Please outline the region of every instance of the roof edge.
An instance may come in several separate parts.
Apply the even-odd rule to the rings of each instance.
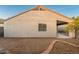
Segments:
[[[52,10],[48,10],[51,12],[55,12],[54,13],[64,17],[69,19],[73,20],[73,19],[66,16],[62,14]]]
[[[6,19],[6,21],[7,21],[17,16],[21,15],[34,9],[33,7],[32,9],[22,12],[11,17]],[[62,14],[55,11],[51,10],[47,8],[46,12],[47,11],[54,12],[54,13],[64,17],[72,20],[72,18],[70,18],[66,16],[65,16]]]
[[[23,14],[30,11],[31,10],[26,10],[28,11],[20,12],[20,13],[13,16],[6,19],[6,21],[15,17]]]

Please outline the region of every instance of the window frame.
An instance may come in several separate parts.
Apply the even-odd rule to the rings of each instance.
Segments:
[[[47,24],[41,23],[39,23],[38,26],[38,31],[41,32],[42,31],[43,32],[47,31]]]

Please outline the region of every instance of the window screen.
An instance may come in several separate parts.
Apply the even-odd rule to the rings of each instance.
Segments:
[[[38,31],[46,31],[47,29],[47,28],[46,24],[38,24]]]

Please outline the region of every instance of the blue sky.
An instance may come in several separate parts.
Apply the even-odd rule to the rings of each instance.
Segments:
[[[34,5],[0,5],[0,18],[7,19],[9,17],[11,17],[19,13],[30,9],[36,6]],[[79,5],[46,5],[44,6],[50,9],[60,13],[66,16],[70,17],[75,16],[79,16]]]

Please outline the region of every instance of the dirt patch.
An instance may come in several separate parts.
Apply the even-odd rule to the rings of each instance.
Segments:
[[[5,49],[11,52],[12,53],[34,53],[32,54],[36,53],[34,54],[40,53],[45,50],[48,46],[52,39],[0,39],[0,47]]]
[[[0,38],[0,48],[3,48],[11,53],[18,54],[28,54],[26,53],[31,54],[37,54],[41,53],[47,49],[50,43],[54,40],[60,40],[69,42],[79,45],[79,40],[71,39],[27,39],[23,38],[25,39],[17,38]],[[79,48],[75,48],[67,44],[61,43],[59,42],[55,44],[54,50],[53,50],[49,53],[79,53]]]
[[[51,55],[51,53],[58,54],[75,54],[79,53],[79,47],[77,47],[67,44],[68,43],[57,42],[54,46],[54,47],[50,53]]]

